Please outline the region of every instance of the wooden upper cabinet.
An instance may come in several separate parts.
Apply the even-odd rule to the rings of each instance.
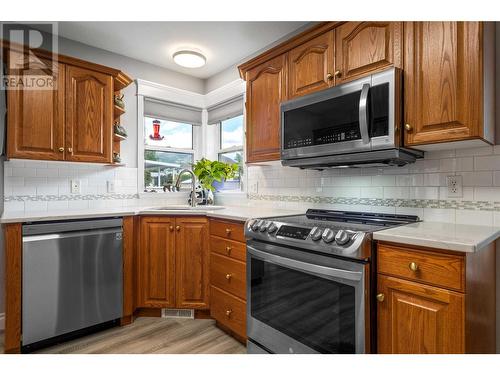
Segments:
[[[296,97],[327,88],[333,85],[334,81],[334,31],[329,31],[291,50],[288,54],[288,80],[289,98]]]
[[[209,309],[209,247],[208,220],[205,218],[191,218],[187,217],[176,219],[176,278],[177,282],[176,293],[176,307],[180,308],[199,309]]]
[[[378,302],[378,353],[383,354],[449,354],[465,352],[465,298],[464,294],[378,274],[378,293],[384,294],[384,300]]]
[[[401,50],[401,42],[403,26],[403,22],[348,22],[335,29],[335,70],[334,72],[336,84],[346,81],[358,78],[377,70],[381,70],[390,66],[401,67],[402,63]]]
[[[66,73],[66,133],[67,155],[66,159],[72,161],[112,163],[112,134],[113,104],[113,85],[112,76],[78,67],[68,66]]]
[[[250,70],[246,73],[247,89],[246,133],[247,147],[247,162],[254,162],[274,160],[280,160],[280,103],[287,98],[286,90],[287,74],[286,63],[287,65],[287,56],[285,53]]]
[[[483,24],[479,22],[406,22],[405,27],[405,37],[404,68],[406,145],[417,145],[490,137],[483,130],[483,120],[489,116],[488,112],[483,114],[483,39]]]
[[[58,64],[58,69],[55,73],[42,70],[34,70],[29,67],[19,66],[12,70],[9,70],[9,74],[21,76],[30,75],[50,75],[55,77],[55,90],[46,89],[36,90],[28,88],[24,89],[7,90],[8,113],[7,122],[7,157],[12,158],[20,158],[54,160],[64,160],[64,135],[63,131],[64,117],[64,95],[60,88],[64,86],[65,64]],[[12,54],[11,57],[15,56],[22,62],[23,54]],[[14,61],[10,61],[8,66],[16,66]],[[41,62],[50,64],[49,60],[41,59]]]
[[[141,307],[155,307],[160,308],[171,307],[175,307],[175,219],[170,217],[145,217],[141,219],[140,230],[138,292],[138,305]]]

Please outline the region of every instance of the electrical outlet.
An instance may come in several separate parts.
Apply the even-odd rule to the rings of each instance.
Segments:
[[[248,189],[250,194],[258,194],[258,181],[257,181],[255,182],[254,182],[250,184],[249,185],[249,189]]]
[[[81,192],[81,184],[80,180],[71,180],[71,193],[74,194],[80,194]]]
[[[461,198],[463,195],[463,193],[462,176],[458,175],[451,175],[446,177],[447,190],[447,194],[448,198]]]
[[[114,181],[108,180],[107,183],[107,192],[110,193],[115,193],[115,185]]]

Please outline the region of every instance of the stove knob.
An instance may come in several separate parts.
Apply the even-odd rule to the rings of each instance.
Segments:
[[[278,227],[274,222],[270,222],[270,224],[267,230],[268,230],[268,233],[273,233],[277,231]]]
[[[346,231],[342,230],[340,230],[336,233],[335,237],[335,240],[338,245],[344,245],[348,243],[350,239],[350,238]]]
[[[261,220],[255,220],[253,224],[252,225],[252,230],[254,231],[258,231],[259,229]]]
[[[321,229],[317,227],[314,227],[311,229],[310,236],[313,241],[317,241],[321,239],[322,235],[322,233]]]
[[[268,228],[270,224],[270,222],[264,221],[263,220],[259,228],[260,232],[265,232]]]
[[[252,219],[248,222],[248,226],[249,230],[253,230],[253,225],[255,224],[256,220]]]
[[[333,241],[335,237],[333,230],[332,230],[328,228],[324,230],[322,234],[322,238],[324,242],[329,243]]]

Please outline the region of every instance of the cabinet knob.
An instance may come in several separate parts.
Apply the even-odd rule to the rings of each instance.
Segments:
[[[180,231],[181,227],[180,226],[176,226],[176,230],[179,231]]]
[[[332,80],[334,77],[331,73],[327,73],[326,77],[328,81],[329,80]]]
[[[230,228],[226,228],[226,230],[225,230],[227,235],[230,235],[232,231]]]
[[[380,293],[376,295],[376,299],[380,302],[383,302],[385,298],[385,295],[382,293]]]
[[[64,152],[64,147],[59,147],[58,151],[59,149],[59,152]]]
[[[342,74],[340,70],[336,70],[334,73],[334,76],[338,78],[339,78],[343,75]]]
[[[171,225],[169,228],[170,231],[173,231],[174,229],[173,225],[172,227]]]
[[[232,311],[233,310],[229,309],[227,310],[226,311],[226,316],[229,318],[232,313]]]
[[[411,132],[413,128],[412,127],[410,124],[405,124],[405,126],[404,126],[406,131]]]
[[[228,281],[232,278],[232,274],[228,273],[229,274],[225,274],[227,275],[225,276]]]
[[[419,268],[418,264],[414,262],[411,262],[409,265],[409,269],[414,272],[416,272]]]
[[[230,254],[232,249],[231,246],[227,246],[226,249],[226,253],[229,255]]]

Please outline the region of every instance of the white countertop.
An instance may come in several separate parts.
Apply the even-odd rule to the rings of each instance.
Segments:
[[[419,246],[463,252],[474,252],[479,250],[500,237],[500,227],[444,223],[438,222],[421,222],[374,232],[373,237],[376,240]],[[229,206],[215,210],[208,207],[199,207],[195,210],[186,210],[174,209],[179,205],[172,205],[162,209],[151,207],[142,207],[94,209],[71,211],[66,210],[36,213],[16,212],[5,213],[0,219],[0,223],[30,222],[60,220],[95,218],[111,216],[156,215],[204,215],[210,217],[240,221],[245,221],[251,218],[302,214],[303,210],[287,210],[271,208],[242,206]]]
[[[29,222],[76,219],[95,218],[113,216],[154,215],[205,215],[205,216],[231,220],[244,221],[254,217],[267,217],[300,214],[304,211],[298,211],[269,208],[242,206],[228,206],[221,209],[215,209],[211,210],[209,206],[205,207],[199,207],[195,210],[188,210],[174,209],[180,205],[172,205],[172,210],[167,205],[165,209],[159,209],[152,207],[140,207],[97,209],[80,210],[70,211],[66,210],[47,212],[12,212],[4,213],[0,219],[0,223],[4,224],[8,223]]]
[[[437,222],[420,222],[379,231],[373,233],[373,238],[377,240],[419,246],[456,251],[463,252],[475,252],[483,248],[500,237],[500,227],[457,224]]]

